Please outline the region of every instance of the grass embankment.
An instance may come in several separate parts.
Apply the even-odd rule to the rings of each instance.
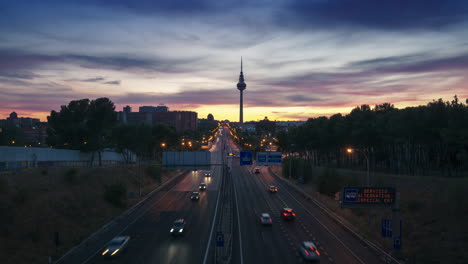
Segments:
[[[462,178],[419,177],[378,173],[371,173],[370,177],[375,186],[383,186],[396,187],[397,191],[401,193],[401,209],[403,238],[401,254],[406,263],[468,263],[468,208],[468,179]],[[331,209],[346,219],[357,228],[360,232],[371,240],[380,243],[389,253],[392,249],[392,243],[391,238],[382,238],[380,234],[381,218],[392,218],[391,209],[341,209],[338,202],[334,200],[333,192],[340,191],[343,186],[359,186],[365,176],[365,172],[340,169],[313,168],[306,179],[307,183],[298,185],[325,204]],[[281,166],[276,166],[272,168],[278,175],[283,175]]]
[[[111,219],[139,201],[138,194],[138,180],[134,166],[107,168],[67,168],[29,169],[0,175],[0,263],[47,263],[49,255],[56,259],[106,223]],[[180,171],[161,171],[156,167],[141,168],[142,194],[149,192]],[[54,242],[55,232],[59,232],[59,246],[56,247]]]

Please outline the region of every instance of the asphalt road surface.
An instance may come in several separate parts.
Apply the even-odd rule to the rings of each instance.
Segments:
[[[305,199],[281,181],[269,173],[267,167],[260,167],[260,174],[253,174],[254,166],[239,166],[239,157],[228,157],[227,162],[231,172],[234,185],[235,215],[232,263],[302,263],[297,247],[301,241],[314,241],[321,252],[321,263],[371,263],[381,263],[381,259],[309,201]],[[170,188],[155,194],[126,221],[113,226],[106,236],[100,237],[101,245],[88,247],[66,257],[59,263],[214,263],[214,236],[212,229],[221,179],[222,166],[215,165],[211,167],[212,178],[205,178],[202,170],[187,173]],[[100,254],[105,243],[116,235],[131,236],[129,245],[122,254],[112,259],[103,259]],[[226,153],[240,151],[228,136],[229,133],[226,128],[211,149],[213,164],[220,164]],[[186,233],[179,237],[173,237],[169,231],[174,221],[179,218],[185,218],[187,222]],[[280,210],[285,207],[293,208],[297,215],[296,221],[284,222],[280,217]],[[198,191],[198,185],[203,182],[207,183],[207,190],[202,192],[199,202],[190,200],[191,191]],[[261,226],[260,221],[260,213],[269,213],[273,219],[273,226]],[[269,193],[267,189],[270,185],[278,186],[278,193]]]

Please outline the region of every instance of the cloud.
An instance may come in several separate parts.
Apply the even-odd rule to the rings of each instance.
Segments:
[[[341,28],[345,29],[353,27],[356,28],[386,30],[438,30],[463,23],[467,22],[468,8],[468,2],[464,0],[443,1],[437,0],[416,0],[406,1],[384,0],[344,0],[340,1],[336,0],[324,1],[298,0],[293,0],[285,4],[284,9],[278,10],[277,23],[286,27],[293,26],[304,29],[313,28]]]
[[[64,54],[54,55],[33,53],[21,50],[7,49],[0,49],[0,74],[7,74],[20,75],[23,71],[38,68],[50,64],[62,63],[86,68],[97,69],[104,69],[120,71],[146,71],[150,72],[181,73],[189,70],[188,64],[198,61],[198,58],[173,59],[160,57],[156,58],[141,58],[134,56],[117,55],[101,56],[96,56],[77,54]],[[95,81],[90,78],[90,82]]]
[[[356,69],[384,73],[416,73],[442,71],[451,71],[468,70],[468,52],[454,56],[444,57],[433,57],[428,54],[420,54],[401,56],[384,57],[368,60],[358,61],[350,63],[346,66]]]
[[[121,81],[120,80],[116,80],[114,81],[110,81],[104,82],[104,84],[115,85],[120,85]]]
[[[99,83],[113,85],[120,85],[121,81],[119,80],[110,81],[106,81],[106,78],[102,77],[94,77],[96,78],[79,79],[75,78],[69,79],[64,80],[66,81],[79,82],[84,82]]]

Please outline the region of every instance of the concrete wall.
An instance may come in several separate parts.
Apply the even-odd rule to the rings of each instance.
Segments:
[[[84,153],[77,150],[68,150],[48,148],[37,148],[15,147],[0,146],[0,170],[6,170],[33,167],[44,167],[67,166],[76,166],[97,165],[98,161],[98,154],[96,153],[92,161],[91,161],[93,153]],[[101,154],[103,165],[108,165],[122,163],[126,163],[124,156],[120,153],[109,151],[105,151]],[[129,158],[129,162],[135,162],[136,159],[134,154],[130,153]]]

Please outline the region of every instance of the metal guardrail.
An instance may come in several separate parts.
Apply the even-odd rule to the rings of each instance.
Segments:
[[[332,219],[336,222],[342,226],[355,237],[360,240],[370,248],[371,248],[381,256],[386,263],[393,264],[400,264],[400,262],[388,253],[386,252],[376,244],[360,235],[359,235],[357,230],[353,227],[345,220],[340,216],[335,213],[331,210],[325,205],[307,193],[299,187],[293,184],[289,181],[279,176],[269,167],[268,169],[270,173],[298,192],[306,198],[311,201],[324,212]]]

